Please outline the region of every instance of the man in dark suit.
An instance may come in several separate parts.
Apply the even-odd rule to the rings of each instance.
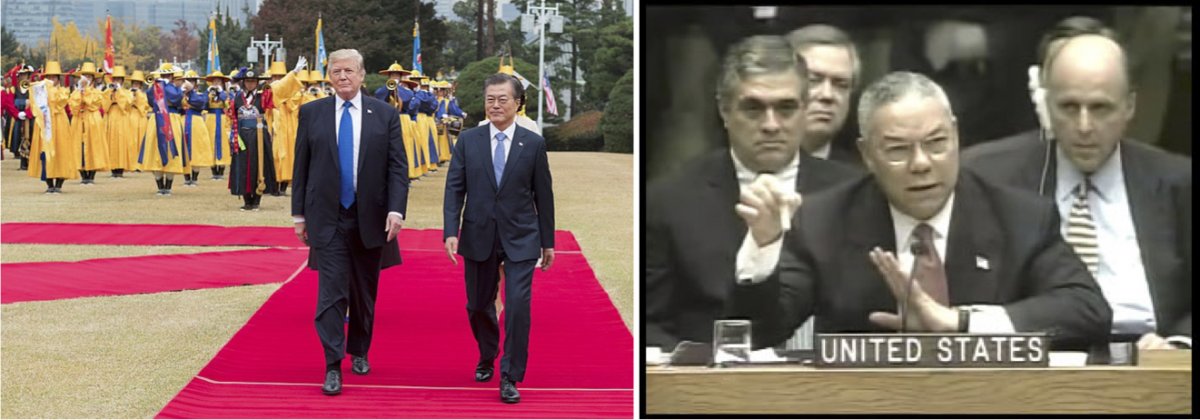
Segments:
[[[656,182],[648,188],[647,198],[645,295],[645,338],[647,345],[665,347],[668,351],[682,340],[708,342],[712,340],[713,322],[726,316],[725,307],[731,291],[736,251],[747,230],[747,225],[729,208],[737,202],[742,189],[751,187],[759,173],[771,173],[803,195],[853,177],[858,173],[856,169],[838,162],[815,158],[801,150],[809,100],[808,75],[804,60],[798,60],[785,40],[779,37],[751,37],[734,46],[726,57],[719,92],[720,109],[731,147],[716,150],[689,164],[679,172]],[[759,109],[766,107],[773,109],[768,115]]]
[[[808,92],[810,100],[806,107],[806,123],[802,146],[805,151],[815,157],[838,161],[860,167],[862,163],[860,155],[847,144],[835,144],[848,119],[853,92],[860,79],[861,65],[857,49],[848,34],[834,26],[823,24],[814,24],[802,27],[791,32],[786,36],[796,53],[803,57],[809,73]]]
[[[902,71],[888,75],[868,88],[861,98],[859,114],[862,137],[858,145],[871,175],[807,196],[794,220],[795,230],[784,234],[779,218],[779,192],[759,189],[743,197],[737,211],[752,228],[740,253],[733,311],[753,320],[754,347],[773,346],[811,314],[816,314],[818,332],[894,331],[900,329],[902,318],[892,312],[908,307],[906,330],[929,332],[1048,332],[1053,346],[1060,348],[1084,348],[1107,339],[1112,315],[1096,283],[1057,232],[1058,216],[1051,205],[1031,194],[989,183],[969,171],[959,171],[957,127],[945,93],[927,77]]]
[[[1092,271],[1114,311],[1113,333],[1116,340],[1136,340],[1141,348],[1191,347],[1191,159],[1174,155],[1124,136],[1134,113],[1134,86],[1130,85],[1126,54],[1108,31],[1070,37],[1052,47],[1041,74],[1045,87],[1050,139],[1042,140],[1036,132],[1001,140],[964,152],[964,164],[994,181],[1039,193],[1057,206],[1062,220],[1061,232]]]
[[[340,365],[345,353],[352,354],[352,372],[363,376],[371,371],[367,356],[371,340],[380,267],[400,264],[398,250],[394,240],[403,225],[408,193],[407,163],[397,110],[386,103],[362,94],[360,88],[365,74],[362,56],[353,49],[336,51],[329,55],[329,73],[336,95],[311,102],[301,107],[296,141],[292,212],[297,236],[310,246],[310,267],[319,271],[319,286],[315,325],[325,352],[326,376],[322,391],[328,395],[340,394],[342,384]],[[283,83],[299,83],[293,71],[284,78]],[[344,320],[348,306],[350,315],[348,340]],[[296,69],[303,69],[302,57]]]
[[[521,399],[516,384],[524,379],[528,354],[532,275],[540,256],[543,271],[549,269],[554,259],[554,206],[551,176],[545,142],[542,137],[517,125],[515,121],[519,98],[524,97],[524,88],[515,77],[496,73],[485,80],[484,95],[489,124],[463,132],[453,151],[444,194],[444,234],[446,251],[451,260],[457,265],[456,253],[464,257],[468,318],[481,355],[475,370],[475,381],[486,382],[493,376],[493,364],[498,351],[499,331],[495,305],[499,264],[503,263],[505,282],[505,343],[501,366],[500,397],[504,403],[517,403]]]

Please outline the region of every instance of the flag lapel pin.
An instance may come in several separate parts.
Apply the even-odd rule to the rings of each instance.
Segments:
[[[976,266],[978,269],[987,271],[990,270],[990,265],[989,261],[985,257],[976,255]]]

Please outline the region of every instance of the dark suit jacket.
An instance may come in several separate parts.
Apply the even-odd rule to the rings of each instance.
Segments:
[[[1191,205],[1192,171],[1190,158],[1174,155],[1138,141],[1126,140],[1121,142],[1120,150],[1127,194],[1140,251],[1153,302],[1159,335],[1191,335],[1191,296],[1192,288],[1191,225],[1192,209]],[[962,164],[996,182],[1035,192],[1041,187],[1042,195],[1052,202],[1056,186],[1056,144],[1039,139],[1036,130],[976,146],[963,151]]]
[[[854,167],[860,169],[866,168],[857,149],[852,146],[849,148],[840,147],[836,144],[831,147],[828,159],[830,160],[840,162]]]
[[[1082,348],[1108,339],[1112,313],[1095,281],[1058,232],[1058,213],[1048,202],[1026,192],[988,184],[967,170],[960,171],[947,240],[948,255],[943,256],[951,305],[978,304],[998,304],[1004,307],[1018,332],[1049,332],[1056,347]],[[896,251],[894,227],[887,200],[873,178],[869,175],[806,198],[785,241],[779,264],[772,276],[760,284],[735,287],[735,313],[752,319],[755,348],[773,345],[786,339],[808,316],[816,314],[816,332],[871,332],[886,331],[869,321],[868,314],[875,311],[896,312],[898,302],[867,255],[876,246],[889,251]],[[988,269],[980,268],[979,258],[987,259]]]
[[[517,125],[498,189],[496,183],[490,141],[489,123],[463,132],[455,145],[447,177],[444,199],[444,239],[460,235],[459,255],[475,261],[484,261],[491,255],[498,231],[500,243],[508,258],[515,262],[540,258],[542,248],[554,248],[554,208],[551,173],[548,164],[546,145],[542,137]],[[460,213],[462,218],[460,234]]]
[[[385,224],[387,213],[393,211],[405,214],[408,192],[407,159],[404,150],[398,112],[382,101],[363,95],[356,195],[358,224],[363,246],[369,248],[384,246],[386,242]],[[327,245],[334,239],[340,204],[340,168],[335,120],[340,115],[335,111],[336,97],[332,96],[304,104],[300,110],[295,152],[292,206],[292,214],[305,216],[311,248],[319,248]],[[383,262],[384,267],[399,263],[399,255],[394,240],[384,249]],[[310,252],[310,267],[315,268],[315,253]]]
[[[723,148],[703,156],[672,175],[652,184],[647,191],[645,294],[646,344],[673,348],[679,340],[710,342],[712,338],[713,322],[724,317],[724,309],[734,284],[736,253],[747,231],[746,223],[735,213],[734,208],[739,199],[739,187],[729,149]],[[838,162],[823,160],[802,154],[796,181],[796,190],[804,195],[856,177],[861,172]]]

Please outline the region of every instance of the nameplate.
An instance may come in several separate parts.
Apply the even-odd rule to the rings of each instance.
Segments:
[[[1048,338],[1042,333],[1000,334],[816,334],[816,366],[827,368],[882,368],[897,367],[948,368],[1045,367],[1049,366]]]

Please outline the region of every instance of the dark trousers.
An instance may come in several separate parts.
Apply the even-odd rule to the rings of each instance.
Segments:
[[[497,354],[499,338],[498,321],[494,303],[498,292],[498,272],[500,261],[504,262],[505,278],[505,331],[504,354],[501,360],[500,371],[519,383],[523,378],[527,364],[530,323],[530,308],[532,277],[537,260],[515,261],[507,259],[498,238],[490,257],[482,262],[465,259],[465,271],[467,298],[467,311],[471,328],[479,348],[481,360],[494,360]]]
[[[340,212],[336,233],[330,244],[316,250],[318,254],[319,287],[315,320],[316,329],[324,350],[327,367],[335,368],[347,353],[366,358],[371,341],[380,267],[381,247],[366,249],[362,244],[354,205],[349,210],[339,208]],[[347,337],[344,318],[349,306],[350,318]]]

